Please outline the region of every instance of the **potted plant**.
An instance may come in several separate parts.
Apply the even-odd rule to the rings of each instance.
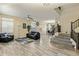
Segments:
[[[36,25],[39,26],[39,22],[36,22]]]
[[[28,25],[27,28],[28,32],[30,32],[31,26],[32,25]]]

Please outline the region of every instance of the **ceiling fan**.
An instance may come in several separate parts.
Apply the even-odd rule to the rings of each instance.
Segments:
[[[33,20],[33,18],[29,15],[27,15],[27,20]]]
[[[35,22],[38,21],[29,15],[27,15],[27,20],[31,20]]]
[[[35,19],[33,18],[29,15],[27,15],[27,20],[31,20],[36,23],[37,26],[39,26],[39,22]]]
[[[64,9],[60,6],[54,9],[60,16],[61,14],[63,10]]]

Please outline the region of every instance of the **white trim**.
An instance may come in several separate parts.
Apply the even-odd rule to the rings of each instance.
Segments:
[[[70,40],[72,42],[72,46],[73,44],[75,51],[77,48],[76,43],[71,37]]]

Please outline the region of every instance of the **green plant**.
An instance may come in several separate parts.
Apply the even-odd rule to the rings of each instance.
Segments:
[[[28,32],[30,32],[31,26],[32,25],[28,25],[27,28]]]
[[[39,26],[39,22],[36,22],[36,25]]]

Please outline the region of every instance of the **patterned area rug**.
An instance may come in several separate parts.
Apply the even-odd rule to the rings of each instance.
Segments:
[[[33,42],[35,40],[28,38],[20,38],[16,39],[16,41],[22,44],[25,44]]]

